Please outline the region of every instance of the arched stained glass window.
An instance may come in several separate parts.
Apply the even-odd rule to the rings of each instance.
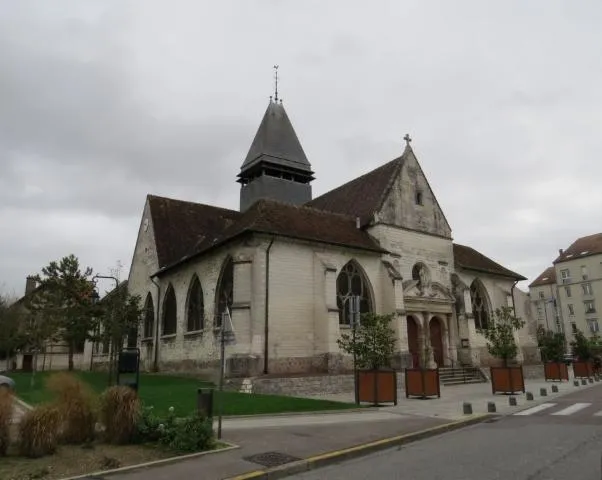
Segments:
[[[148,293],[146,299],[144,307],[144,321],[143,332],[144,338],[150,338],[154,336],[154,323],[155,317],[154,306],[152,296],[150,293]]]
[[[175,294],[173,287],[170,283],[166,292],[163,307],[163,335],[169,335],[177,333],[177,306]]]
[[[228,257],[223,266],[218,284],[216,300],[215,319],[215,327],[221,327],[222,315],[227,309],[230,314],[233,301],[233,282],[234,266],[232,258]]]
[[[490,319],[490,315],[486,298],[486,293],[482,284],[478,279],[475,279],[470,286],[471,303],[475,322],[475,328],[478,330],[485,330],[489,327]]]
[[[196,273],[193,277],[189,291],[187,309],[187,331],[198,331],[204,329],[204,306],[203,293],[200,281]]]
[[[339,311],[339,323],[342,325],[350,325],[351,298],[354,296],[360,296],[360,314],[368,313],[373,311],[373,305],[368,280],[355,261],[349,261],[341,270],[337,278],[337,304]]]

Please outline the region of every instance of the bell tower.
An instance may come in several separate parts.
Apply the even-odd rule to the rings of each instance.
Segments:
[[[276,77],[275,98],[270,97],[270,101],[247,155],[241,167],[237,180],[241,184],[240,199],[240,212],[245,211],[259,199],[269,199],[299,205],[309,202],[312,198],[312,190],[311,183],[314,179],[314,173],[301,145],[282,103],[278,98],[277,81]]]

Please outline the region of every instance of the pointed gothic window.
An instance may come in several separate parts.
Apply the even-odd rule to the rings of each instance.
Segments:
[[[218,284],[216,300],[215,319],[215,327],[221,327],[222,316],[227,310],[231,315],[231,309],[233,301],[233,286],[234,266],[232,258],[228,257],[223,266]]]
[[[204,304],[202,287],[197,275],[195,274],[191,283],[188,296],[187,315],[187,331],[198,331],[204,329]]]
[[[149,292],[146,298],[144,309],[144,325],[143,330],[144,338],[152,338],[153,336],[154,318],[155,320],[154,306],[152,296]]]
[[[489,327],[490,319],[490,315],[486,298],[486,292],[481,282],[477,279],[475,279],[470,286],[471,303],[475,322],[475,326],[477,330],[484,330]]]
[[[367,279],[355,261],[349,261],[341,270],[337,278],[337,306],[339,310],[339,323],[342,325],[350,325],[350,318],[351,298],[354,296],[360,296],[360,314],[372,312],[373,308],[369,285]]]
[[[177,330],[177,306],[175,292],[170,282],[166,293],[163,306],[163,335],[169,335],[176,334]]]

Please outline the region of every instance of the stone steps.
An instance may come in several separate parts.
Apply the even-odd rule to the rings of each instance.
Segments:
[[[440,381],[442,385],[446,386],[466,384],[484,383],[488,382],[478,367],[445,367],[439,369]]]

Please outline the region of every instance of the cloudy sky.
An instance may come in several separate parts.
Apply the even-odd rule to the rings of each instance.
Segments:
[[[272,65],[280,64],[280,94],[317,176],[313,193],[322,193],[401,154],[405,132],[413,135],[413,147],[453,229],[455,241],[468,245],[532,279],[577,237],[601,231],[602,126],[602,4],[598,1],[495,1],[402,0],[382,1],[264,0],[212,1],[96,0],[50,1],[0,0],[0,283],[2,290],[22,294],[26,275],[37,272],[51,260],[73,253],[97,272],[106,274],[121,261],[121,279],[127,276],[146,193],[151,193],[238,209],[238,185],[234,180],[272,93]]]

